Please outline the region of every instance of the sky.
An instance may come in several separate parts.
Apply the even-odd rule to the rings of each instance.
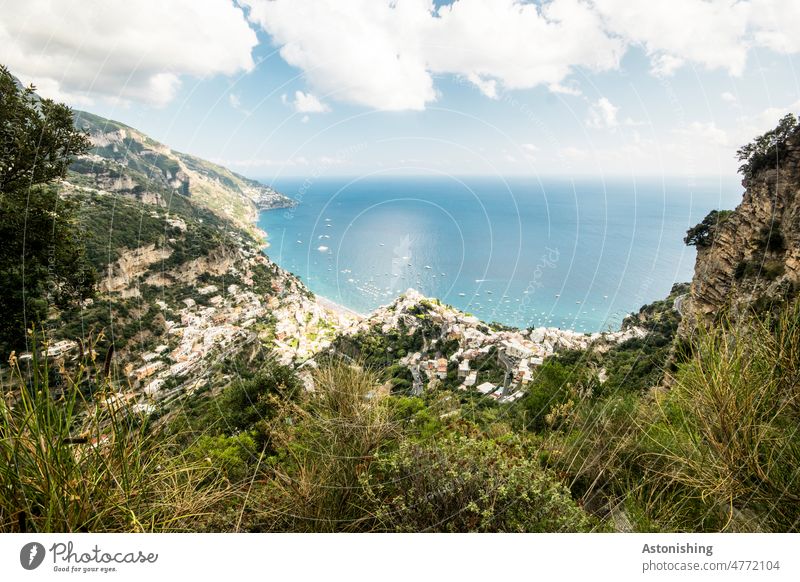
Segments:
[[[772,127],[788,112],[800,113],[800,88],[797,71],[800,55],[800,3],[795,0],[543,0],[538,2],[514,0],[168,0],[108,0],[93,3],[77,0],[0,0],[0,61],[25,83],[34,83],[41,94],[132,126],[171,147],[220,163],[246,175],[267,180],[288,176],[399,174],[712,176],[735,176],[737,148]]]

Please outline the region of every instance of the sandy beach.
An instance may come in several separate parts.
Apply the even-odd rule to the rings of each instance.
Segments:
[[[327,309],[341,315],[353,317],[360,319],[367,317],[365,315],[348,308],[319,295],[315,295],[316,303],[325,309]]]

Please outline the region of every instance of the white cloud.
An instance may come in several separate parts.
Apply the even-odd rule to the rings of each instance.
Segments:
[[[627,0],[594,0],[594,4],[604,17],[608,30],[623,37],[629,42],[642,45],[652,58],[653,72],[665,75],[671,74],[687,60],[710,68],[722,68],[737,76],[744,69],[748,47],[744,39],[750,12],[748,3],[735,0],[651,0],[645,2],[631,2]]]
[[[800,4],[795,0],[753,0],[751,13],[753,25],[755,29],[755,41],[759,44],[777,52],[789,54],[800,51],[800,38],[797,33],[800,28]]]
[[[226,167],[249,168],[263,168],[308,166],[310,162],[306,157],[301,156],[285,159],[252,158],[242,159],[230,159],[212,158],[213,162]]]
[[[678,69],[684,65],[686,61],[682,58],[669,54],[658,54],[651,57],[651,67],[650,72],[657,77],[667,77],[673,75]]]
[[[427,26],[430,14],[421,0],[399,1],[394,8],[386,2],[373,0],[354,0],[346,2],[323,2],[308,0],[272,1],[242,0],[250,9],[249,18],[270,33],[274,42],[281,46],[280,54],[287,63],[303,70],[310,83],[321,93],[334,93],[337,99],[386,110],[421,109],[435,97],[432,79],[425,67],[425,60],[420,51],[419,35],[422,28]]]
[[[610,129],[615,128],[618,124],[617,115],[618,107],[613,105],[607,98],[602,97],[589,108],[589,117],[586,124],[590,127],[600,129]]]
[[[665,77],[690,64],[740,75],[745,69],[749,48],[760,45],[784,53],[800,52],[800,3],[795,0],[649,0],[643,3],[626,0],[544,0],[537,2],[518,0],[456,0],[438,7],[430,0],[350,0],[346,2],[311,0],[243,0],[251,9],[250,18],[271,35],[285,61],[303,70],[311,85],[337,99],[385,110],[420,110],[437,99],[434,75],[455,75],[468,80],[489,98],[496,98],[504,90],[547,86],[551,91],[579,94],[569,77],[577,68],[598,71],[617,69],[623,54],[631,46],[641,46],[650,57],[652,74]]]
[[[580,89],[575,85],[570,84],[570,85],[558,83],[554,83],[547,86],[552,93],[560,94],[564,94],[572,96],[580,96],[582,93]]]
[[[726,91],[726,92],[721,93],[720,98],[721,96],[722,100],[728,103],[732,104],[736,104],[738,100],[737,100],[736,96],[731,93]]]
[[[621,41],[608,35],[603,31],[600,18],[588,3],[575,0],[552,0],[541,5],[515,0],[459,0],[439,8],[435,15],[429,15],[430,25],[423,36],[423,47],[430,70],[436,73],[471,75],[482,80],[494,79],[506,89],[524,89],[542,85],[562,88],[562,83],[575,68],[582,67],[596,71],[614,69],[618,64],[625,47]]]
[[[692,122],[686,128],[674,130],[675,134],[685,137],[690,141],[698,140],[704,143],[718,147],[730,147],[731,141],[727,133],[723,130],[717,127],[714,122]]]
[[[686,65],[725,70],[734,75],[743,73],[751,47],[763,47],[785,54],[800,53],[800,2],[793,0],[555,0],[455,0],[437,7],[432,0],[136,0],[107,0],[88,9],[80,0],[30,0],[0,3],[0,44],[3,62],[25,82],[35,81],[43,94],[86,106],[98,97],[121,102],[136,100],[160,106],[174,98],[185,76],[203,78],[217,74],[232,74],[253,69],[252,50],[259,42],[239,5],[247,6],[250,22],[268,32],[286,62],[302,70],[313,93],[382,110],[420,110],[439,98],[434,80],[439,75],[453,75],[467,80],[489,98],[498,98],[503,91],[543,86],[554,92],[579,95],[574,72],[616,70],[629,47],[640,46],[649,55],[652,73],[667,77]]]
[[[311,93],[305,93],[301,91],[296,91],[293,103],[292,104],[295,110],[300,113],[321,113],[330,111],[330,108]]]
[[[485,79],[474,73],[469,73],[467,79],[477,87],[483,94],[492,99],[498,99],[497,86],[497,81],[494,79]]]
[[[583,159],[587,157],[587,152],[583,149],[572,146],[568,146],[559,150],[559,156],[575,160]]]
[[[435,9],[432,0],[352,0],[348,2],[320,2],[316,0],[243,0],[251,9],[250,18],[264,28],[281,48],[279,52],[288,63],[303,70],[312,86],[339,99],[383,110],[420,110],[438,97],[433,82],[433,74],[450,74],[465,77],[489,97],[496,97],[500,89],[523,89],[543,85],[559,88],[574,68],[583,67],[593,70],[607,70],[617,67],[624,49],[623,41],[605,34],[599,17],[588,3],[577,0],[553,0],[542,6],[517,0],[461,0]]]
[[[648,123],[643,121],[637,121],[630,117],[626,117],[623,122],[624,125],[628,127],[636,127],[648,125]]]
[[[757,114],[748,116],[743,116],[737,119],[735,138],[738,146],[750,141],[756,136],[776,127],[778,121],[788,113],[792,113],[797,114],[800,110],[800,100],[783,107],[769,107]]]
[[[90,105],[97,97],[123,103],[134,100],[161,107],[175,97],[183,76],[205,77],[217,74],[231,74],[252,69],[251,50],[258,42],[241,9],[228,0],[171,0],[167,2],[136,0],[105,0],[90,7],[80,0],[27,0],[23,2],[6,2],[0,5],[0,43],[3,63],[24,82],[34,82],[44,96],[65,100],[75,105]]]
[[[233,93],[228,93],[228,101],[232,108],[242,113],[247,116],[251,115],[251,113],[248,109],[244,108],[242,104],[241,99],[237,94]]]
[[[695,63],[710,69],[724,69],[737,77],[745,68],[748,50],[754,46],[762,46],[780,53],[791,54],[800,52],[800,3],[795,0],[648,0],[644,2],[631,2],[627,0],[592,0],[604,18],[608,31],[619,35],[629,43],[642,45],[651,57],[651,70],[658,75],[670,75],[686,63]]]
[[[683,138],[675,147],[683,150],[685,154],[694,152],[697,160],[707,158],[711,154],[717,154],[722,151],[727,160],[734,160],[734,153],[736,149],[751,141],[757,136],[775,127],[780,119],[788,113],[795,113],[800,111],[800,99],[783,107],[771,107],[753,115],[744,115],[737,118],[733,126],[725,129],[718,127],[715,122],[702,122],[696,121],[689,124],[684,128],[672,131]]]

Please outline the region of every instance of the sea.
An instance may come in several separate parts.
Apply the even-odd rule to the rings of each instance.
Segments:
[[[267,254],[281,266],[300,277],[313,292],[362,314],[387,304],[410,287],[485,320],[521,328],[545,326],[587,332],[617,330],[624,317],[645,304],[666,297],[674,283],[692,279],[696,251],[682,242],[686,231],[713,209],[736,207],[743,191],[738,179],[702,178],[580,178],[392,176],[288,178],[263,182],[298,201],[297,208],[262,211],[258,224],[267,234]]]

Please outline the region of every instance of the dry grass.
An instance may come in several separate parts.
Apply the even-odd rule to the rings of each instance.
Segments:
[[[0,531],[68,532],[81,531],[125,532],[182,531],[194,529],[224,496],[225,488],[205,464],[188,462],[172,448],[173,440],[149,431],[144,421],[125,406],[102,406],[103,394],[112,392],[112,382],[104,372],[89,374],[95,363],[87,362],[72,373],[64,374],[67,383],[57,390],[50,385],[48,362],[35,356],[30,366],[21,367],[12,356],[11,365],[12,386],[0,402]],[[91,401],[83,397],[81,390],[88,383],[95,383],[97,391]]]
[[[343,363],[335,363],[321,368],[314,373],[315,391],[304,405],[290,405],[279,417],[277,439],[286,455],[274,469],[269,507],[263,508],[263,519],[269,523],[269,529],[284,531],[362,531],[370,528],[371,516],[364,509],[362,476],[366,474],[376,454],[398,434],[388,404],[388,396],[379,385],[377,376],[369,370]]]

